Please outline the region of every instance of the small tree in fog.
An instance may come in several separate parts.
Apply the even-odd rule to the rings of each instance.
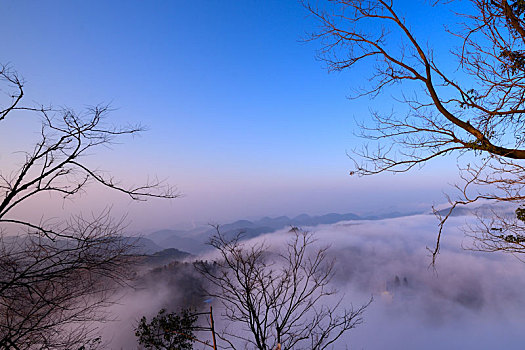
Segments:
[[[294,229],[290,230],[290,239],[282,252],[271,252],[265,244],[250,245],[240,242],[240,235],[228,240],[217,228],[217,233],[209,242],[219,253],[219,258],[210,264],[204,262],[197,264],[197,268],[210,283],[212,287],[208,294],[220,301],[224,309],[224,317],[228,324],[218,334],[219,338],[233,348],[244,347],[266,350],[303,348],[314,349],[324,349],[331,345],[347,331],[362,323],[362,314],[369,303],[356,309],[345,309],[341,307],[342,298],[334,298],[337,291],[329,285],[333,275],[334,261],[327,257],[327,248],[314,248],[315,241],[310,233]]]
[[[142,317],[136,329],[135,334],[137,336],[139,344],[145,349],[150,349],[161,350],[165,349],[170,350],[192,350],[195,337],[193,330],[194,325],[197,320],[197,316],[186,309],[183,310],[179,313],[166,313],[166,309],[161,309],[157,315],[148,323],[146,317]]]

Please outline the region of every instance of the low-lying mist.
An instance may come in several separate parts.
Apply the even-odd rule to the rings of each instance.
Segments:
[[[437,233],[437,219],[432,215],[416,215],[397,218],[372,221],[347,221],[334,224],[303,228],[312,232],[317,240],[316,244],[330,246],[330,253],[336,262],[336,272],[333,282],[348,307],[351,303],[357,307],[367,302],[372,295],[374,300],[364,314],[364,324],[349,332],[335,345],[336,349],[406,349],[491,349],[496,348],[515,349],[522,348],[520,321],[525,298],[525,265],[513,256],[496,253],[485,253],[463,250],[469,243],[460,228],[474,217],[461,216],[451,217],[445,229],[440,253],[435,267],[430,267],[431,257],[427,247],[433,248]],[[175,312],[179,307],[202,303],[202,308],[210,307],[198,296],[199,278],[192,270],[192,264],[181,263],[152,271],[142,277],[139,289],[127,291],[113,310],[118,316],[118,320],[104,328],[105,338],[113,349],[136,349],[133,329],[141,315],[152,316],[163,306]],[[285,229],[248,240],[247,245],[263,241],[277,250],[290,236],[289,230]],[[217,323],[221,326],[219,305],[214,305]],[[212,259],[212,253],[197,259]]]
[[[372,349],[394,348],[399,349],[491,349],[496,348],[517,349],[522,347],[519,327],[524,299],[525,276],[523,263],[509,255],[468,251],[461,248],[470,246],[469,239],[465,238],[462,228],[474,217],[453,217],[448,220],[436,266],[430,267],[431,257],[427,247],[434,248],[438,229],[436,218],[430,214],[377,221],[341,223],[314,229],[316,236],[324,242],[330,242],[337,265],[336,282],[340,291],[344,291],[348,301],[359,301],[370,294],[374,295],[374,302],[369,308],[365,317],[365,324],[351,333],[347,341],[355,348]]]

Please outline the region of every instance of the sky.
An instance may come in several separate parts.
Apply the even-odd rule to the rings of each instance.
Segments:
[[[123,138],[117,144],[93,152],[84,160],[93,167],[110,172],[124,183],[139,183],[154,175],[176,186],[183,196],[172,201],[154,200],[138,204],[121,195],[95,186],[73,202],[39,197],[17,214],[38,218],[80,212],[99,212],[111,205],[115,215],[127,215],[129,234],[151,233],[155,230],[268,216],[338,213],[376,214],[394,211],[430,212],[432,204],[442,204],[457,178],[456,157],[442,158],[409,173],[361,178],[348,175],[353,166],[346,154],[364,142],[354,135],[359,132],[356,121],[367,121],[373,108],[402,113],[403,107],[395,102],[397,87],[376,99],[347,99],[353,88],[365,84],[370,65],[351,71],[329,74],[315,55],[321,44],[303,41],[307,33],[316,30],[316,24],[298,0],[190,0],[152,1],[124,0],[102,1],[52,0],[46,1],[0,0],[0,29],[2,36],[0,63],[10,64],[26,79],[25,103],[72,107],[78,111],[104,102],[113,106],[107,122],[121,125],[141,123],[148,129],[139,136]],[[356,305],[381,292],[377,286],[398,274],[418,283],[414,304],[401,296],[393,302],[378,297],[367,312],[365,324],[348,341],[358,349],[383,349],[391,345],[411,342],[407,348],[522,348],[521,313],[524,283],[521,263],[501,255],[474,255],[460,250],[463,236],[459,229],[463,219],[452,218],[442,256],[438,280],[427,268],[429,259],[424,246],[434,243],[437,222],[431,214],[396,219],[364,222],[355,227],[338,224],[314,229],[317,236],[330,238],[340,266],[353,270],[337,283]],[[422,42],[427,40],[437,54],[448,52],[451,44],[441,31],[448,14],[424,1],[403,0],[397,2]],[[21,155],[17,151],[30,149],[36,138],[39,125],[19,114],[0,123],[0,168],[6,172]],[[465,293],[482,304],[459,305]],[[444,68],[454,73],[456,66],[443,55]],[[358,247],[361,254],[356,262],[347,251]],[[152,299],[151,312],[157,311],[162,300]],[[127,304],[139,308],[137,315],[145,311],[141,303]]]
[[[304,41],[308,33],[315,31],[316,23],[298,1],[257,0],[237,1],[49,1],[44,2],[0,0],[0,29],[3,34],[0,62],[11,64],[26,80],[26,103],[71,107],[78,111],[100,103],[112,104],[109,122],[120,125],[141,123],[148,130],[138,137],[121,139],[119,143],[89,155],[87,160],[93,167],[106,170],[127,183],[139,183],[155,175],[176,186],[183,196],[170,202],[162,201],[135,204],[119,195],[94,187],[81,199],[72,203],[46,204],[46,210],[61,216],[63,211],[99,210],[110,205],[119,216],[128,213],[132,231],[150,231],[178,226],[265,216],[354,212],[361,214],[396,211],[430,210],[432,203],[442,202],[456,175],[455,159],[439,160],[421,170],[401,175],[381,175],[370,178],[358,178],[347,175],[353,166],[346,153],[364,143],[356,137],[356,121],[368,120],[371,107],[388,109],[399,108],[388,93],[373,101],[367,98],[352,100],[347,99],[353,88],[366,82],[366,69],[329,74],[315,55],[321,44]],[[35,132],[28,133],[27,122],[17,118],[6,122],[0,133],[0,162],[5,162],[14,152],[28,147]],[[413,21],[414,29],[433,39],[430,28],[443,28],[440,16],[429,16],[435,8],[416,6],[410,1],[399,1],[408,18],[427,16],[427,22]],[[26,208],[37,216],[47,198]],[[435,50],[447,49],[446,40],[439,39]]]

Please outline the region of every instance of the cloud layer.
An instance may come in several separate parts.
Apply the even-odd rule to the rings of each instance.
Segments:
[[[461,229],[474,217],[453,217],[447,224],[441,250],[435,270],[429,267],[431,261],[427,247],[434,248],[437,231],[437,221],[433,215],[419,215],[407,217],[376,221],[348,222],[314,228],[315,235],[324,243],[331,244],[331,250],[337,262],[336,283],[349,302],[359,303],[371,294],[375,300],[365,316],[365,324],[353,331],[346,341],[356,349],[379,349],[392,348],[415,349],[463,349],[467,348],[486,349],[500,348],[513,349],[522,348],[519,326],[524,298],[525,276],[522,263],[512,256],[500,254],[465,251],[461,246],[470,246]]]
[[[522,347],[522,334],[521,323],[525,298],[525,276],[523,263],[508,255],[467,251],[461,248],[469,243],[464,237],[461,227],[476,218],[463,216],[453,217],[448,222],[436,268],[429,267],[431,260],[427,247],[434,247],[437,230],[437,219],[432,215],[418,215],[398,218],[373,221],[351,221],[308,228],[317,239],[316,244],[331,246],[329,250],[336,262],[336,274],[333,282],[344,297],[345,306],[364,304],[373,295],[374,301],[364,314],[365,323],[349,333],[334,348],[372,349],[468,349],[491,349],[495,348],[518,349]],[[190,287],[171,277],[169,282],[161,279],[146,283],[147,287],[126,296],[115,311],[120,314],[121,322],[112,327],[113,338],[111,348],[132,347],[134,341],[131,323],[142,315],[153,315],[162,307],[172,305]],[[291,237],[287,229],[254,238],[245,244],[265,242],[272,249],[279,249]],[[214,255],[210,253],[202,259],[212,259]],[[217,323],[221,325],[220,316],[216,315]]]

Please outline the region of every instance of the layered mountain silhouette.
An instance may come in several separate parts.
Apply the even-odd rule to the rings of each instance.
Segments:
[[[358,220],[376,220],[417,214],[419,213],[405,213],[394,212],[383,215],[367,216],[362,217],[352,213],[343,214],[331,213],[319,216],[311,216],[306,214],[302,214],[292,218],[285,216],[273,217],[264,217],[258,220],[253,221],[245,220],[240,220],[219,226],[221,233],[227,237],[232,237],[240,233],[242,234],[242,239],[250,239],[266,233],[270,233],[288,227],[310,227],[325,224],[331,224],[343,221]],[[198,254],[210,248],[206,244],[210,236],[216,233],[216,228],[211,226],[206,226],[188,230],[162,230],[154,232],[146,237],[162,248],[175,248],[193,254]]]

